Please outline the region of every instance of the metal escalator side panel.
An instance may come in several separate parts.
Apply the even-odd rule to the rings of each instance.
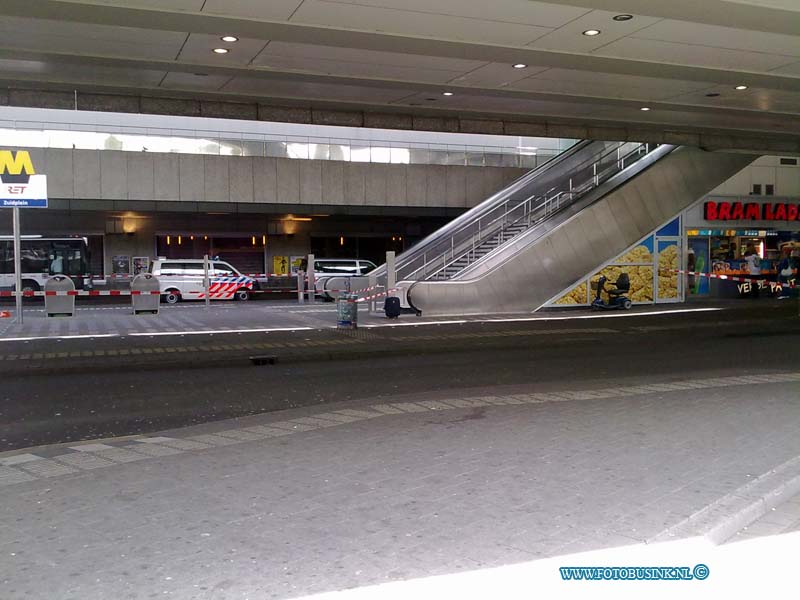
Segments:
[[[681,147],[670,152],[628,180],[605,191],[601,197],[560,217],[558,223],[529,243],[515,242],[516,246],[498,265],[474,278],[443,282],[420,282],[410,291],[409,300],[424,316],[516,313],[534,311],[598,269],[608,261],[695,202],[756,159],[753,155],[706,152],[698,149]],[[658,202],[658,207],[647,206]]]
[[[399,268],[398,277],[417,280],[449,278],[456,272],[449,266],[467,254],[470,263],[480,259],[483,255],[493,251],[491,245],[507,239],[495,240],[497,234],[502,234],[509,222],[514,223],[516,219],[523,218],[555,190],[563,189],[566,184],[571,191],[573,187],[573,177],[577,186],[592,179],[595,164],[600,160],[615,166],[631,149],[638,153],[642,144],[626,142],[595,142],[580,145],[580,151],[561,161],[553,163],[551,167],[520,189],[515,191],[477,216],[476,220],[463,226],[436,242],[425,252],[423,265],[416,261],[412,269]],[[558,192],[554,198],[564,192]]]
[[[506,260],[552,230],[562,225],[585,208],[620,186],[632,178],[637,176],[649,168],[664,157],[675,150],[677,146],[665,145],[659,145],[653,150],[610,177],[601,184],[542,221],[508,244],[494,250],[459,273],[457,279],[473,279],[488,272]]]

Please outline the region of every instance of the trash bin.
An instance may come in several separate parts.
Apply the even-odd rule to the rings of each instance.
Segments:
[[[358,294],[343,294],[337,300],[337,327],[344,329],[353,329],[357,328],[357,305]]]
[[[160,305],[160,285],[157,277],[150,273],[141,273],[133,278],[130,285],[132,306],[134,315],[143,313],[158,314]]]
[[[75,312],[75,295],[67,295],[71,292],[75,292],[75,286],[73,281],[69,277],[61,275],[54,275],[47,280],[45,284],[45,312],[48,317],[57,316],[74,316]]]

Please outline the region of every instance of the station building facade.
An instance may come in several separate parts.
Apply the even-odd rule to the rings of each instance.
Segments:
[[[134,274],[155,257],[190,258],[219,255],[247,273],[290,273],[292,262],[309,253],[322,257],[364,258],[380,264],[388,249],[399,252],[572,144],[572,140],[390,131],[204,119],[7,108],[0,112],[0,129],[5,150],[26,150],[39,172],[48,176],[49,209],[23,211],[22,230],[26,235],[86,237],[89,246],[91,274],[98,282]],[[10,211],[0,211],[0,236],[11,233]]]

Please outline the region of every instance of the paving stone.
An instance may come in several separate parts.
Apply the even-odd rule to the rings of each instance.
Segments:
[[[4,466],[0,466],[0,485],[11,485],[28,481],[31,481],[37,478],[33,475],[14,468]]]
[[[52,460],[43,459],[24,463],[19,465],[20,469],[24,470],[37,477],[54,477],[76,473],[77,470]]]
[[[157,444],[150,443],[133,444],[124,446],[126,449],[153,457],[167,456],[172,455],[179,454],[183,451],[177,449]]]
[[[62,455],[54,458],[56,461],[81,469],[87,470],[106,467],[114,465],[115,463],[100,457],[93,453],[83,452],[74,452],[76,453]]]
[[[207,444],[213,446],[221,446],[230,445],[238,443],[238,440],[228,437],[209,434],[198,435],[190,436],[184,439],[196,441],[203,444]]]
[[[134,462],[148,458],[148,456],[141,453],[128,450],[124,448],[112,448],[111,449],[96,451],[96,455],[100,457],[114,462],[123,463]]]

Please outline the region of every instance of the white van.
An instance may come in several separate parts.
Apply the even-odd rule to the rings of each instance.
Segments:
[[[316,276],[335,276],[339,277],[346,276],[358,276],[367,274],[376,268],[376,265],[370,261],[359,259],[323,259],[319,258],[314,260],[314,268]]]
[[[326,301],[333,301],[335,298],[324,290],[326,281],[331,278],[350,277],[355,277],[365,275],[375,269],[376,265],[370,261],[361,259],[321,259],[314,259],[315,280],[316,294]]]
[[[182,300],[205,300],[204,277],[204,261],[200,259],[166,259],[160,258],[153,261],[149,271],[158,278],[163,301],[169,304],[175,304]],[[210,299],[234,299],[243,301],[248,300],[255,287],[255,280],[242,274],[228,263],[216,260],[209,260],[209,277],[210,281],[209,294]]]

